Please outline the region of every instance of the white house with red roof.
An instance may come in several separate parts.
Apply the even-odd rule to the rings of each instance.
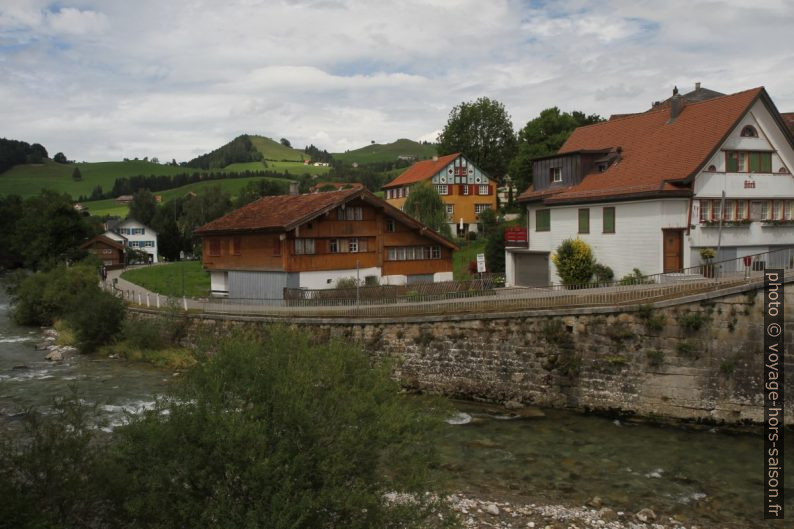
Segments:
[[[598,262],[611,267],[617,279],[638,269],[644,274],[671,273],[702,264],[699,249],[719,247],[718,261],[765,252],[794,244],[794,138],[765,89],[761,87],[701,101],[686,101],[675,93],[669,105],[657,106],[646,112],[617,116],[608,121],[576,129],[556,154],[533,161],[533,184],[517,199],[527,207],[527,246],[506,249],[506,280],[508,285],[543,285],[560,282],[550,256],[564,239],[579,237],[591,246]]]
[[[392,206],[402,209],[412,186],[423,181],[430,181],[435,187],[445,206],[448,221],[452,230],[462,236],[471,231],[476,232],[480,213],[487,209],[496,209],[496,182],[460,153],[454,153],[449,155],[439,157],[415,163],[393,180],[383,186],[386,201]]]

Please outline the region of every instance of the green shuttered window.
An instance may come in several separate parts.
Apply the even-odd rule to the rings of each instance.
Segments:
[[[578,209],[578,214],[579,234],[585,234],[589,233],[589,225],[590,227],[589,218],[589,208]]]
[[[603,232],[608,234],[615,233],[615,207],[603,207]]]
[[[550,231],[550,209],[545,209],[543,210],[536,210],[536,231]]]

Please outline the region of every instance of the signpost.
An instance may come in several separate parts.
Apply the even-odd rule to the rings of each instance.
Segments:
[[[477,266],[477,272],[481,274],[482,273],[486,272],[485,256],[484,253],[478,253],[476,258]]]

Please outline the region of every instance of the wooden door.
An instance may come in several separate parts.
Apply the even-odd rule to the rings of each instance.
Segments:
[[[663,273],[680,272],[683,267],[683,230],[663,230]]]

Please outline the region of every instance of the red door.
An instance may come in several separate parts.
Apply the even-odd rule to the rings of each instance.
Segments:
[[[663,230],[663,273],[680,272],[683,267],[683,230]]]

